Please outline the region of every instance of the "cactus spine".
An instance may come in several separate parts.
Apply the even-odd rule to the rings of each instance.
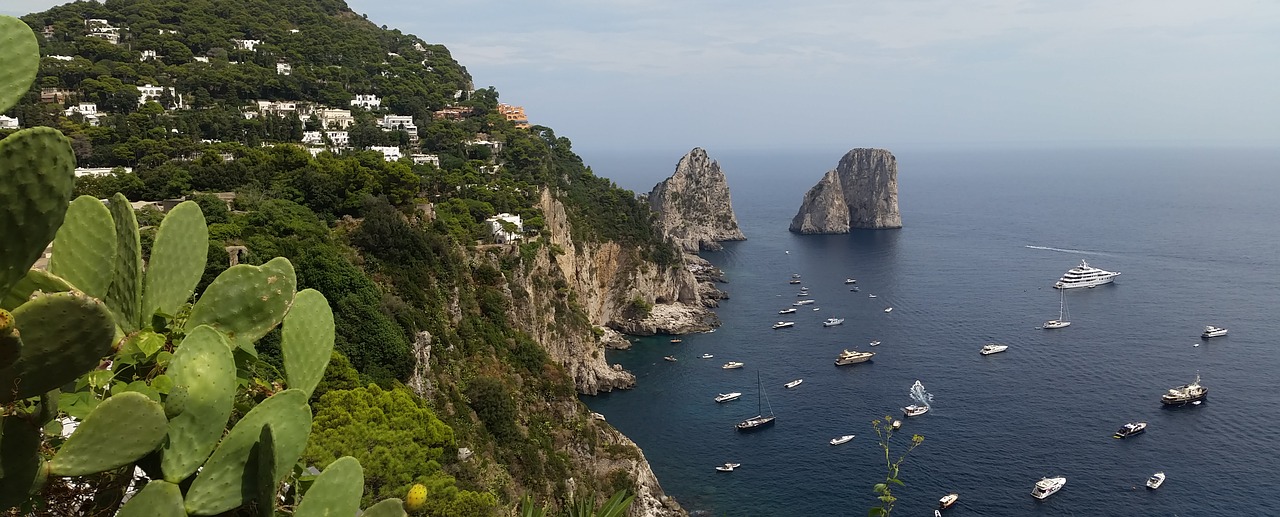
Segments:
[[[326,298],[319,291],[308,289],[300,292],[295,296],[292,306],[284,319],[282,331],[281,345],[284,365],[289,387],[302,390],[310,397],[314,389],[322,379],[335,342],[335,328],[333,314]]]

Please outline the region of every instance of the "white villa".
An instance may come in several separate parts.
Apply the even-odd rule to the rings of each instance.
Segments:
[[[15,117],[9,117],[4,115],[0,115],[0,129],[19,129],[19,120]]]
[[[373,94],[357,94],[355,99],[349,102],[352,107],[359,106],[367,110],[372,110],[380,108],[381,103],[381,99]]]
[[[403,157],[402,151],[399,147],[391,146],[369,146],[369,150],[381,152],[383,154],[384,160],[390,162],[397,161]]]
[[[428,154],[417,153],[409,155],[415,165],[431,164],[437,167],[440,167],[440,160],[438,155],[434,154]]]
[[[80,103],[76,106],[72,106],[64,111],[64,115],[69,117],[76,114],[82,116],[86,123],[92,126],[97,126],[100,120],[100,116],[95,103]]]
[[[350,110],[346,109],[340,109],[326,108],[317,110],[313,113],[320,121],[325,128],[346,129],[355,122]]]
[[[503,244],[515,242],[521,239],[523,228],[520,216],[507,213],[501,213],[485,220],[489,224],[492,235],[496,243]],[[503,228],[503,222],[512,224],[515,228],[512,232]]]
[[[325,145],[325,136],[327,136],[331,146],[335,148],[345,148],[349,146],[349,132],[345,131],[307,131],[303,133],[302,144],[312,146],[320,146]]]
[[[173,87],[168,87],[154,86],[148,83],[142,86],[136,86],[139,92],[138,104],[140,106],[150,101],[154,101],[159,102],[162,95],[166,90],[175,100],[177,107],[181,107],[182,104]]]
[[[256,46],[262,43],[262,40],[244,39],[231,39],[233,45],[238,49],[251,51],[255,50]]]
[[[278,75],[291,75],[292,69],[290,64],[285,62],[278,62],[276,65],[276,71]]]

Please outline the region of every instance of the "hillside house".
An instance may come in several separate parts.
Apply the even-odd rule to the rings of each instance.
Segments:
[[[291,64],[284,62],[278,62],[276,65],[276,73],[279,75],[284,75],[286,76],[291,75],[292,71]]]
[[[323,108],[315,111],[314,114],[324,127],[330,129],[346,129],[351,126],[355,122],[350,110],[346,109]]]
[[[367,110],[374,110],[380,108],[381,102],[380,98],[373,94],[357,94],[355,99],[350,102],[350,106],[354,107],[358,106]]]
[[[397,161],[403,157],[402,151],[399,147],[389,146],[370,146],[367,150],[377,151],[383,154],[384,161],[391,162]]]
[[[183,107],[181,96],[176,95],[175,89],[171,87],[154,86],[149,83],[142,86],[136,86],[139,92],[138,104],[140,106],[150,101],[160,102],[163,95],[166,91],[172,100],[170,106],[164,106],[167,108],[175,107],[179,108]]]
[[[63,103],[75,96],[75,92],[67,89],[49,88],[41,88],[40,102],[45,103]]]
[[[526,129],[530,127],[528,120],[523,107],[504,104],[499,104],[497,110],[505,119],[514,123],[517,128]]]
[[[345,131],[307,131],[303,133],[302,144],[310,146],[321,146],[325,145],[325,137],[327,136],[330,145],[335,148],[345,148],[349,146],[349,132]]]
[[[415,165],[431,164],[438,168],[440,165],[440,160],[438,155],[434,154],[429,154],[415,153],[410,156]]]
[[[158,56],[156,50],[142,50],[141,52],[140,61],[154,60],[158,60]]]
[[[64,110],[64,115],[68,117],[75,115],[81,116],[88,125],[93,126],[99,126],[101,114],[97,110],[96,103],[80,103]]]
[[[439,120],[461,120],[465,118],[473,112],[473,108],[463,107],[456,107],[450,106],[433,112],[433,118]]]
[[[93,32],[86,35],[89,37],[103,39],[112,44],[119,44],[119,34],[115,32]]]
[[[44,57],[47,58],[62,61],[71,61],[75,58],[73,56],[61,55],[49,55]]]
[[[523,236],[522,234],[523,230],[521,216],[507,213],[500,213],[493,217],[486,219],[486,223],[489,224],[492,237],[496,243],[503,244],[518,242]]]
[[[3,115],[0,115],[0,129],[19,129],[19,120],[16,118]]]
[[[231,41],[233,46],[237,49],[243,50],[254,51],[257,45],[259,45],[263,42],[261,40],[247,39],[232,39]]]

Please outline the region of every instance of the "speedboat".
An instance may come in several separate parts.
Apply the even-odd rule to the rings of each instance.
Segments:
[[[874,294],[869,294],[869,298],[876,298],[878,297]]]
[[[741,466],[741,464],[735,463],[726,463],[715,467],[716,471],[727,472],[731,472],[735,469]]]
[[[664,356],[664,359],[668,361],[675,362],[678,360],[673,356]]]
[[[1224,336],[1228,334],[1228,329],[1211,325],[1207,325],[1202,333],[1201,337],[1206,339],[1209,338]]]
[[[1152,489],[1158,489],[1162,484],[1165,480],[1166,476],[1162,471],[1160,472],[1155,472],[1146,482],[1147,488]]]
[[[791,304],[794,306],[801,306],[815,303],[815,300],[809,299],[805,300],[800,300]]]
[[[851,278],[846,278],[844,282],[846,284],[855,284],[857,281],[855,279]]]
[[[806,297],[810,294],[807,289],[803,289],[795,295],[798,297]]]
[[[905,417],[910,417],[919,416],[924,414],[929,411],[929,407],[912,404],[908,406],[902,408]]]
[[[959,497],[957,493],[950,493],[940,498],[939,503],[939,510],[944,510],[950,507],[956,503]]]
[[[799,284],[802,282],[798,279],[793,279],[789,281],[789,284]]]
[[[1200,378],[1197,373],[1195,380],[1189,384],[1169,389],[1161,398],[1162,403],[1166,405],[1179,405],[1198,402],[1207,396],[1207,388],[1199,384]]]
[[[723,369],[739,369],[743,367],[744,363],[732,361],[727,363],[722,366]]]
[[[884,309],[885,314],[886,313],[890,313],[893,309],[892,307],[887,307],[889,308]]]
[[[780,321],[771,326],[774,329],[778,329],[783,328],[790,327],[794,326],[794,322],[784,321]]]
[[[861,363],[868,361],[876,354],[873,352],[865,352],[851,351],[846,349],[840,354],[835,362],[837,366]]]
[[[1132,423],[1127,423],[1118,430],[1116,432],[1113,436],[1114,438],[1121,439],[1137,434],[1142,433],[1148,425],[1146,422],[1130,422]]]
[[[846,320],[843,318],[829,318],[824,321],[823,326],[828,327],[834,326],[842,324]]]
[[[852,435],[844,435],[840,437],[831,439],[830,442],[831,445],[839,445],[847,442],[852,440],[856,436],[851,434]]]
[[[1052,478],[1043,478],[1035,484],[1031,494],[1034,498],[1042,500],[1052,495],[1064,487],[1067,480],[1065,477],[1056,477]]]
[[[877,346],[881,344],[881,342],[877,340],[876,340],[869,342],[869,346]]]
[[[1080,265],[1069,270],[1054,284],[1054,288],[1063,289],[1090,287],[1094,287],[1112,282],[1121,273],[1107,271],[1088,265],[1086,261],[1082,260]]]
[[[980,351],[980,354],[985,355],[989,355],[1001,352],[1007,350],[1008,346],[995,343],[990,343],[985,345]]]
[[[803,379],[798,379],[791,381],[784,384],[785,388],[794,388],[801,384],[803,381]]]
[[[705,359],[709,359],[715,357],[711,354],[709,353],[705,353],[701,355],[700,358]]]
[[[896,420],[895,418],[891,424],[892,429],[896,431],[896,430],[900,429],[902,425],[902,421],[900,420]]]
[[[676,344],[682,343],[682,339],[671,339],[669,343]]]
[[[784,309],[779,311],[778,314],[791,314],[797,312],[797,309],[793,307],[794,308],[790,308]]]
[[[726,402],[738,399],[743,393],[737,392],[732,392],[730,393],[722,393],[715,397],[715,401],[718,403]]]

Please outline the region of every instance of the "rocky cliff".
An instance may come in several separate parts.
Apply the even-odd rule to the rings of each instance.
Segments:
[[[718,242],[746,240],[740,229],[732,207],[729,189],[724,175],[717,162],[711,160],[702,148],[694,148],[680,160],[673,175],[655,186],[647,197],[648,203],[657,216],[657,223],[661,231],[687,252],[722,249]]]
[[[805,194],[801,207],[791,223],[790,231],[805,234],[824,234],[847,233],[852,229],[886,229],[902,227],[898,204],[897,165],[895,157],[888,150],[859,148],[851,150],[843,156],[836,169],[827,172],[821,180]]]

